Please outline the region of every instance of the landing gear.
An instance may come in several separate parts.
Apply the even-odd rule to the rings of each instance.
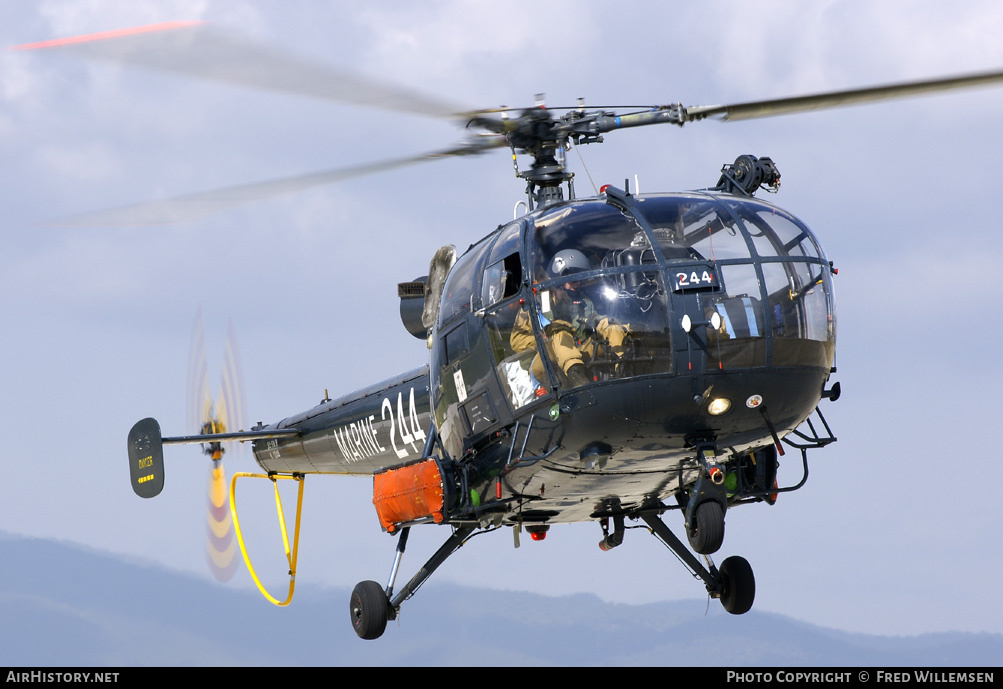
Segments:
[[[700,472],[695,482],[681,501],[685,507],[684,511],[687,535],[691,547],[699,554],[708,555],[718,551],[724,541],[724,516],[728,497],[725,482],[725,473],[722,467],[717,463],[715,446],[711,441],[697,444],[697,459],[700,465]]]
[[[702,564],[669,529],[661,519],[657,511],[641,512],[640,517],[649,527],[654,535],[676,554],[679,558],[693,573],[704,581],[708,593],[711,597],[720,599],[726,611],[732,614],[743,614],[752,608],[755,596],[755,581],[751,566],[744,558],[737,556],[728,557],[719,569],[707,558],[707,568]],[[698,507],[717,504],[712,502],[707,502]]]
[[[723,586],[721,601],[726,611],[732,614],[743,614],[752,608],[755,596],[755,581],[752,569],[748,562],[740,556],[731,556],[722,562],[719,572]]]
[[[352,592],[350,610],[353,627],[360,638],[370,640],[379,638],[385,630],[387,621],[396,618],[402,603],[413,595],[421,585],[446,559],[462,546],[477,527],[473,525],[463,525],[455,528],[452,534],[411,580],[407,582],[399,593],[393,594],[397,573],[406,545],[409,526],[402,529],[398,542],[397,551],[388,586],[385,591],[376,581],[361,581]]]
[[[350,612],[353,626],[358,636],[363,639],[372,640],[379,638],[384,632],[391,613],[390,604],[386,594],[380,584],[374,581],[363,581],[356,585],[351,596],[350,605]]]
[[[697,506],[690,526],[687,530],[687,534],[690,545],[694,551],[700,554],[711,554],[718,551],[723,543],[724,533],[724,514],[720,504],[715,501],[706,501]]]

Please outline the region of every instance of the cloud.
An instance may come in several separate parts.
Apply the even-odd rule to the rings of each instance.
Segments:
[[[44,0],[39,4],[38,12],[48,23],[55,37],[69,36],[182,19],[189,20],[203,19],[206,15],[210,4],[208,0]]]

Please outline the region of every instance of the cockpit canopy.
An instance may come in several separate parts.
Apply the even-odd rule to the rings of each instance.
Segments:
[[[652,250],[653,245],[658,247],[661,261],[665,263],[687,260],[707,261],[750,260],[755,257],[823,260],[823,254],[807,227],[786,212],[761,201],[721,195],[666,195],[639,197],[627,208],[598,203],[568,204],[547,209],[538,214],[529,245],[534,280],[546,280],[545,270],[551,257],[564,248],[577,248],[593,259],[595,269],[610,267],[624,251]]]
[[[835,323],[829,263],[809,229],[790,214],[758,199],[708,193],[632,196],[620,194],[550,206],[516,220],[474,245],[456,263],[445,282],[436,329],[438,346],[433,356],[432,375],[447,398],[461,404],[494,379],[513,412],[552,392],[619,378],[762,367],[810,367],[829,370],[834,357]]]

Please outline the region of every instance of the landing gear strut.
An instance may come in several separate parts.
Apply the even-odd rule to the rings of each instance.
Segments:
[[[655,511],[641,512],[640,517],[649,527],[655,536],[674,552],[692,571],[704,581],[708,593],[711,597],[720,599],[725,610],[732,614],[743,614],[752,608],[755,596],[755,581],[752,569],[748,562],[740,556],[733,556],[726,559],[719,569],[707,558],[708,568],[704,566],[667,527]],[[700,507],[717,504],[713,502],[705,502]]]
[[[725,473],[715,459],[716,451],[713,443],[702,443],[697,446],[697,458],[702,468],[695,483],[688,493],[684,512],[688,540],[693,550],[699,554],[708,555],[718,551],[723,542],[725,525],[724,518],[727,502],[727,494],[725,486]]]
[[[451,555],[461,546],[477,527],[473,525],[466,525],[455,528],[452,535],[405,585],[400,592],[394,595],[393,590],[400,562],[406,546],[409,527],[402,529],[398,541],[397,552],[388,585],[384,590],[376,581],[361,581],[353,591],[350,603],[350,613],[353,627],[360,638],[371,640],[379,638],[385,630],[387,621],[395,619],[403,602],[411,597],[430,575]]]

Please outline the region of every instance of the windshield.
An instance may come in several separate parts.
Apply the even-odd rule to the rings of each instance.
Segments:
[[[572,276],[542,285],[537,291],[538,327],[543,337],[544,348],[553,375],[561,386],[574,387],[592,382],[672,371],[672,356],[667,292],[658,271],[647,272],[631,272],[580,280]]]
[[[835,326],[829,265],[809,229],[791,215],[757,199],[707,194],[667,194],[639,197],[626,210],[607,202],[574,202],[539,211],[528,230],[529,272],[535,310],[523,303],[496,329],[494,341],[502,359],[519,360],[525,377],[518,386],[510,372],[511,391],[520,387],[539,396],[550,385],[566,388],[630,376],[674,371],[671,330],[678,330],[681,361],[689,361],[698,347],[704,353],[707,371],[774,365],[832,367],[834,351]],[[682,317],[703,324],[698,334],[682,336]],[[530,393],[512,393],[516,405],[528,403]]]
[[[558,207],[537,217],[532,250],[532,274],[534,281],[543,281],[564,273],[564,264],[555,264],[554,259],[564,257],[570,252],[576,252],[575,271],[579,272],[607,267],[656,262],[649,240],[636,220],[619,209],[606,203],[591,203]]]
[[[665,195],[639,199],[635,206],[651,227],[657,244],[670,266],[670,276],[691,273],[694,262],[703,259],[711,275],[720,277],[720,284],[675,281],[675,289],[703,288],[699,297],[704,321],[717,312],[721,326],[708,332],[708,368],[762,365],[832,367],[834,354],[835,324],[830,268],[810,229],[788,213],[758,199],[719,195],[703,197]]]
[[[692,259],[713,261],[751,257],[746,240],[737,223],[729,214],[721,212],[719,203],[714,198],[688,197],[652,197],[645,199],[639,199],[636,205],[638,211],[647,221],[651,227],[656,241],[668,261]]]

